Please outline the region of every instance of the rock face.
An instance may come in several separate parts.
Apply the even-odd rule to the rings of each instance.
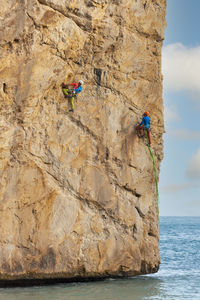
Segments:
[[[155,183],[152,161],[144,139],[139,139],[136,133],[135,126],[141,118],[144,110],[149,110],[152,123],[152,150],[155,156],[158,173],[163,154],[163,115],[161,61],[161,49],[165,25],[166,0],[1,0],[0,39],[0,148],[0,186],[0,280],[32,278],[64,278],[136,275],[157,271],[160,261],[158,243],[159,238]],[[70,114],[68,100],[64,98],[61,87],[61,83],[70,83],[82,79],[84,82],[83,91],[75,101],[75,112]]]

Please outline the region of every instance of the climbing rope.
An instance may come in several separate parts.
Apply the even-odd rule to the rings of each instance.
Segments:
[[[146,130],[147,146],[148,148],[152,159],[153,165],[154,174],[155,178],[156,186],[156,192],[157,198],[156,200],[158,212],[158,217],[159,215],[159,195],[158,184],[158,180],[156,168],[155,158],[153,153],[152,152],[151,148],[149,144],[149,141],[146,129],[145,132]]]

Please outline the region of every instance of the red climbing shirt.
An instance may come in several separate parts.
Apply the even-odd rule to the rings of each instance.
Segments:
[[[78,83],[74,83],[70,84],[73,86],[73,89],[77,89],[78,87]]]

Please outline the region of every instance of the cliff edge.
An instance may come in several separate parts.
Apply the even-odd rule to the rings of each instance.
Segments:
[[[0,280],[51,278],[78,278],[136,275],[157,271],[160,264],[158,218],[156,200],[156,191],[152,160],[145,141],[137,136],[135,126],[141,119],[144,110],[149,110],[151,118],[152,150],[154,154],[158,173],[163,154],[163,114],[161,60],[161,50],[165,26],[166,0],[15,0],[8,0],[1,3],[0,37],[0,183]],[[61,84],[80,80],[84,81],[83,90],[75,100],[75,113],[69,112],[69,103],[62,93]]]

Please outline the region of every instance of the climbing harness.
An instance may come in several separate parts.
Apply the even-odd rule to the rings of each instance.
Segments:
[[[150,146],[149,143],[147,132],[147,130],[146,130],[147,146],[149,150],[149,152],[151,156],[153,164],[154,175],[155,177],[156,186],[156,190],[157,200],[156,200],[158,212],[158,218],[159,216],[159,194],[158,185],[158,181],[156,167],[155,159],[154,154],[153,154]]]

